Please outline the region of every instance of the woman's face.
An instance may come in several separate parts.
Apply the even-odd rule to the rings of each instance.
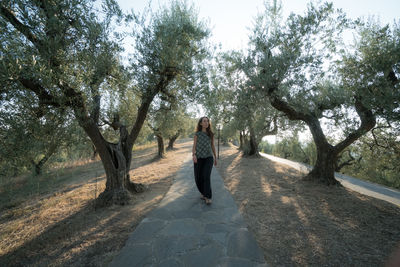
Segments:
[[[201,122],[201,126],[204,128],[208,128],[209,124],[208,118],[203,118]]]

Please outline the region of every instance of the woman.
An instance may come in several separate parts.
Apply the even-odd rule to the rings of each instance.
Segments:
[[[201,194],[201,199],[203,199],[207,205],[210,205],[212,196],[210,177],[212,169],[213,161],[215,166],[217,165],[217,161],[216,156],[214,142],[214,135],[211,129],[211,124],[207,117],[201,117],[197,125],[192,151],[192,155],[194,164],[194,169],[195,181],[198,189]]]

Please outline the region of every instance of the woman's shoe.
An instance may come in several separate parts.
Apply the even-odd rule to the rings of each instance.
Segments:
[[[212,203],[211,199],[205,198],[205,202],[208,206],[209,205]]]
[[[203,201],[204,200],[206,199],[204,195],[200,195],[202,196],[200,197]]]

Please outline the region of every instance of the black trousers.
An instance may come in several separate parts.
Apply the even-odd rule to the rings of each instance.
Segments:
[[[210,178],[211,173],[213,164],[213,157],[209,157],[207,158],[199,158],[197,159],[197,163],[194,163],[194,171],[195,181],[198,189],[201,194],[207,198],[211,199],[212,198],[212,194]]]

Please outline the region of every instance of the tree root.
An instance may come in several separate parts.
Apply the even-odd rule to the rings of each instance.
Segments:
[[[302,180],[307,181],[313,182],[329,186],[335,186],[342,187],[341,183],[337,180],[334,178],[330,179],[326,179],[326,177],[324,177],[316,176],[315,174],[310,173],[303,177]]]
[[[249,155],[251,154],[248,154],[244,152],[242,154],[243,157],[251,159],[255,159],[263,157],[258,153],[259,152]]]
[[[118,189],[120,190],[110,190],[104,191],[100,194],[96,200],[95,207],[102,207],[111,206],[112,204],[119,205],[124,205],[128,204],[130,200],[130,196],[128,191],[123,189]]]
[[[134,183],[129,181],[125,186],[128,191],[132,193],[140,193],[146,191],[148,188],[148,186],[140,183]]]

